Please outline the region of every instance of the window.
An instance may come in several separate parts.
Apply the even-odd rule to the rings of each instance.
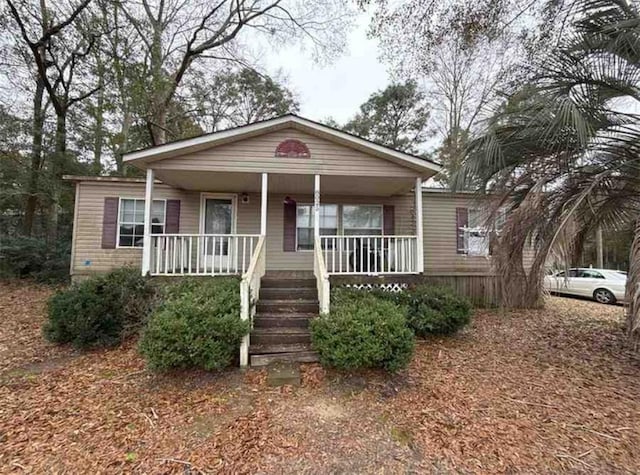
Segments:
[[[118,247],[142,247],[144,234],[144,210],[145,200],[141,199],[121,199],[120,202],[118,230],[119,228]],[[164,233],[165,227],[165,200],[154,200],[152,206],[152,210],[151,214],[152,218],[152,234],[160,234]]]
[[[490,234],[487,229],[486,224],[486,217],[480,209],[473,208],[468,210],[468,226],[463,229],[464,233],[464,243],[467,254],[471,256],[489,256],[489,248]]]
[[[382,235],[383,225],[382,206],[376,205],[344,205],[342,211],[342,219],[343,233],[347,236],[370,235]]]
[[[583,269],[579,271],[578,277],[585,278],[589,278],[604,279],[604,276],[599,272],[589,269]]]
[[[487,225],[487,217],[486,210],[476,208],[472,208],[468,210],[468,226],[460,229],[464,236],[464,251],[471,256],[488,256],[490,252],[491,231]],[[496,216],[494,222],[495,232],[500,233],[506,221],[506,210],[500,210]]]
[[[568,274],[564,271],[557,273],[556,276],[559,277],[564,278],[565,276],[570,278],[579,276],[578,275],[578,270],[576,269],[570,269],[568,272]]]
[[[296,229],[297,239],[297,250],[313,250],[314,246],[314,220],[313,205],[297,205]],[[320,235],[336,235],[338,232],[338,205],[326,204],[320,204]]]

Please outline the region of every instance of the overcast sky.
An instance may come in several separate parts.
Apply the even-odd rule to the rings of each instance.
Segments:
[[[344,123],[354,115],[360,105],[374,92],[385,87],[390,80],[384,65],[379,62],[378,55],[377,40],[367,38],[366,32],[370,16],[361,12],[357,17],[355,26],[348,36],[347,43],[347,51],[333,63],[324,66],[314,63],[309,52],[301,52],[298,46],[294,46],[268,55],[265,66],[272,73],[280,69],[288,76],[288,85],[297,95],[301,104],[301,115],[314,120],[319,120],[331,117],[340,123]]]

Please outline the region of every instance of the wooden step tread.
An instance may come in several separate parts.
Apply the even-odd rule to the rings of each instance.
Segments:
[[[281,314],[319,313],[319,304],[317,300],[268,300],[266,301],[258,300],[256,307],[257,312],[261,314],[266,313]]]
[[[270,288],[260,288],[259,299],[264,301],[265,300],[317,300],[317,288],[295,288],[285,287],[281,288],[274,287]]]
[[[316,299],[295,299],[297,298],[285,299],[279,298],[277,299],[258,299],[258,303],[272,304],[276,305],[277,304],[286,304],[290,303],[295,304],[317,304],[320,302]]]
[[[317,353],[313,351],[297,351],[299,352],[263,354],[255,354],[250,356],[250,365],[253,367],[265,366],[277,362],[287,362],[310,363],[319,361],[319,357]]]
[[[280,313],[260,312],[254,315],[254,322],[256,319],[269,318],[274,318],[286,320],[287,319],[309,319],[317,317],[319,315],[316,313],[306,312],[290,313],[284,314]]]
[[[251,334],[297,334],[308,335],[310,331],[306,328],[296,327],[269,327],[267,328],[259,327],[252,330]]]
[[[311,344],[309,343],[292,343],[290,344],[251,344],[249,348],[249,352],[251,355],[262,354],[267,354],[290,353],[312,351]]]
[[[284,328],[288,327],[305,328],[309,326],[310,319],[317,317],[317,314],[306,314],[288,313],[272,314],[257,314],[253,320],[254,329],[265,328]]]
[[[307,289],[316,288],[317,284],[315,279],[287,278],[278,278],[262,277],[260,285],[262,289],[289,288],[299,289],[302,288]]]

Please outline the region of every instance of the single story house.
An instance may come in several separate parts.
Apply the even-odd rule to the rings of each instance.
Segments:
[[[93,177],[68,176],[76,187],[71,264],[71,276],[76,279],[126,265],[138,266],[145,276],[202,276],[241,275],[242,318],[253,318],[254,330],[241,349],[241,364],[265,362],[275,354],[309,359],[307,325],[309,316],[329,310],[330,286],[336,282],[358,285],[406,285],[407,279],[425,277],[462,280],[467,288],[471,279],[482,279],[491,274],[491,261],[486,250],[488,238],[474,222],[478,220],[477,199],[472,195],[422,187],[424,182],[441,171],[441,166],[429,160],[395,150],[295,115],[285,116],[128,153],[123,161],[145,172],[147,178]]]

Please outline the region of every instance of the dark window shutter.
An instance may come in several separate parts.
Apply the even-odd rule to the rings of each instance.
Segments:
[[[292,200],[286,200],[284,204],[283,213],[283,251],[288,252],[296,252],[296,202]]]
[[[468,226],[468,209],[460,207],[461,208],[456,208],[456,250],[458,254],[466,254],[464,247],[464,233],[459,228]]]
[[[104,201],[103,216],[102,239],[102,243],[101,247],[104,249],[114,249],[116,246],[117,235],[118,215],[119,199],[116,197],[105,197]]]
[[[180,221],[180,200],[167,200],[166,203],[165,229],[165,233],[170,234],[175,234],[179,233],[180,227],[179,225]]]
[[[383,205],[383,235],[395,235],[395,220],[394,205]]]

